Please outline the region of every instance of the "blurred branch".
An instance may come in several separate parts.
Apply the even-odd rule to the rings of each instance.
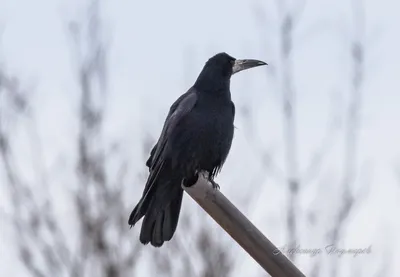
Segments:
[[[353,6],[355,33],[354,39],[351,41],[350,50],[352,65],[351,94],[346,119],[346,131],[344,155],[342,189],[342,200],[332,229],[329,234],[329,239],[333,244],[337,244],[345,226],[345,222],[353,210],[357,197],[352,190],[351,186],[354,182],[356,178],[357,159],[357,149],[358,133],[360,122],[359,118],[362,102],[362,97],[361,92],[364,79],[365,49],[363,41],[364,37],[364,27],[365,23],[364,14],[364,8],[362,5],[362,0],[353,0],[352,4],[358,4],[358,6]],[[336,277],[338,270],[338,260],[333,258],[332,262],[330,276]]]
[[[354,197],[351,192],[351,185],[355,180],[357,161],[356,162],[357,152],[357,133],[359,125],[359,113],[361,106],[361,85],[363,80],[364,62],[364,47],[362,43],[359,39],[355,39],[351,44],[351,55],[353,63],[353,69],[352,90],[350,102],[348,109],[347,119],[344,159],[344,175],[342,183],[343,189],[343,203],[337,219],[337,227],[334,231],[332,237],[335,242],[339,235],[340,227],[348,215],[354,203]]]
[[[0,156],[4,166],[10,199],[13,210],[12,222],[15,228],[17,240],[16,241],[20,257],[29,271],[34,276],[44,276],[48,273],[57,276],[61,269],[68,264],[69,258],[69,253],[66,248],[64,237],[58,225],[53,220],[54,216],[52,207],[50,202],[46,201],[42,204],[38,203],[38,199],[35,199],[31,186],[23,181],[19,176],[19,172],[16,167],[16,162],[12,148],[11,130],[6,130],[3,124],[5,116],[3,112],[0,116]],[[15,116],[24,112],[28,105],[28,101],[23,91],[18,84],[17,78],[8,76],[4,71],[0,71],[0,92],[5,93],[5,100],[10,99],[14,106],[11,106]],[[48,266],[46,270],[36,265],[37,260],[43,260]],[[43,234],[52,234],[52,241],[43,240]],[[4,106],[0,111],[4,111],[9,107]],[[12,115],[11,109],[9,114]],[[7,103],[6,101],[0,105]]]
[[[200,223],[195,225],[193,211],[188,211],[186,208],[182,215],[180,227],[185,234],[190,233],[191,237],[185,236],[178,236],[171,241],[162,252],[154,251],[156,259],[157,271],[160,275],[167,276],[180,276],[184,277],[188,276],[199,277],[224,277],[233,276],[235,263],[233,259],[234,257],[229,250],[229,246],[219,237],[215,235],[214,227],[209,224],[205,224],[207,215],[203,214],[196,221]],[[170,257],[174,257],[172,261]]]
[[[287,7],[287,1],[276,1],[281,18],[280,27],[280,70],[281,84],[284,122],[285,166],[285,172],[287,176],[288,192],[288,209],[286,218],[288,233],[288,241],[289,249],[294,249],[299,238],[297,223],[299,216],[299,209],[298,205],[300,189],[304,187],[302,183],[309,183],[318,174],[328,152],[334,145],[336,132],[339,126],[338,120],[335,116],[328,126],[325,137],[312,155],[311,159],[300,179],[299,174],[297,143],[296,106],[296,96],[292,60],[294,35],[294,31],[304,7],[304,1],[297,7],[291,8]],[[365,46],[363,38],[364,32],[363,4],[356,1],[352,3],[360,5],[353,8],[356,31],[356,35],[351,44],[352,75],[350,104],[347,110],[345,132],[346,136],[344,154],[344,170],[341,189],[342,193],[342,200],[339,205],[336,218],[332,228],[328,232],[328,240],[333,243],[337,243],[342,234],[346,220],[354,209],[356,202],[359,203],[367,194],[370,180],[366,177],[363,185],[357,193],[351,188],[355,181],[357,164],[356,158],[358,154],[356,150],[358,139],[359,115],[361,107],[361,89],[364,77],[365,57],[364,59]],[[322,259],[315,259],[311,272],[312,276],[319,276],[322,265]],[[332,265],[331,277],[337,276],[338,264],[336,260]],[[259,11],[255,11],[258,22],[266,22],[262,20],[265,15]],[[312,214],[316,214],[317,207],[313,207]],[[295,257],[293,253],[289,258],[293,261]],[[364,174],[369,176],[368,172]]]
[[[4,93],[5,94],[4,99],[10,100],[8,103],[12,105],[8,107],[14,109],[17,113],[21,113],[26,109],[27,105],[26,93],[20,88],[18,80],[16,77],[8,75],[3,71],[1,67],[0,68],[0,93]]]
[[[279,12],[281,16],[286,14],[286,13],[290,14],[292,27],[293,27],[297,26],[300,19],[305,9],[306,5],[306,0],[295,1],[296,4],[289,8],[285,5],[290,1],[284,1],[276,0],[275,2]]]
[[[293,80],[293,68],[291,55],[293,47],[293,43],[292,38],[294,18],[289,12],[285,12],[281,20],[281,47],[280,56],[282,68],[283,116],[284,114],[284,130],[285,156],[288,190],[288,208],[286,217],[288,234],[288,245],[289,249],[294,249],[296,246],[296,242],[298,239],[298,235],[296,215],[296,211],[298,210],[298,201],[300,185],[300,182],[298,174],[298,158],[297,139],[296,110],[296,98]],[[293,251],[289,252],[289,259],[293,261],[296,259]]]
[[[284,177],[284,181],[287,185],[288,192],[287,211],[286,215],[287,235],[288,249],[295,249],[296,243],[299,238],[297,223],[297,218],[299,197],[300,183],[298,163],[298,151],[296,113],[296,92],[294,86],[294,79],[292,59],[293,45],[293,35],[295,26],[300,18],[305,6],[305,1],[301,1],[299,5],[291,9],[286,7],[287,1],[276,1],[280,18],[279,27],[279,37],[280,41],[279,62],[280,66],[279,70],[280,84],[282,99],[282,109],[284,129],[283,135],[285,156],[284,159],[285,164]],[[255,10],[259,23],[265,15]],[[290,251],[288,256],[290,260],[295,261],[294,251]]]
[[[280,18],[279,27],[279,37],[280,41],[279,62],[280,66],[279,71],[281,93],[282,97],[281,101],[283,118],[284,130],[283,134],[285,155],[284,160],[285,164],[284,177],[284,181],[287,185],[288,193],[288,206],[286,216],[288,249],[294,249],[299,236],[298,231],[296,216],[298,210],[298,206],[300,185],[298,162],[296,110],[296,92],[294,86],[294,79],[292,59],[293,45],[293,35],[295,26],[300,18],[305,6],[305,1],[301,1],[299,5],[291,9],[286,7],[287,1],[276,1]],[[259,22],[261,22],[265,14],[255,10]],[[288,258],[294,262],[295,258],[294,252],[290,251]]]
[[[108,50],[102,36],[102,20],[100,14],[100,1],[93,1],[89,4],[86,24],[75,22],[70,24],[70,31],[78,57],[78,80],[81,97],[80,101],[79,120],[77,173],[80,185],[74,196],[80,227],[81,243],[79,253],[74,261],[74,268],[81,272],[85,272],[88,267],[96,268],[97,276],[114,277],[125,276],[135,268],[140,253],[137,240],[132,243],[126,225],[126,208],[123,202],[123,189],[122,185],[126,170],[121,169],[116,184],[110,181],[107,175],[103,129],[104,115],[107,93],[107,70]],[[120,251],[120,245],[126,243],[130,244],[129,251]],[[115,238],[110,238],[110,234],[115,234]]]
[[[75,28],[72,36],[79,54],[78,79],[81,96],[79,117],[80,121],[80,129],[78,141],[79,148],[78,175],[81,184],[75,194],[75,207],[77,208],[78,222],[81,226],[77,241],[81,244],[78,250],[68,244],[70,240],[65,235],[61,226],[64,220],[54,214],[53,198],[33,184],[25,184],[16,168],[16,156],[12,152],[10,134],[0,124],[0,154],[4,164],[14,213],[14,225],[18,238],[17,243],[21,260],[31,276],[94,276],[116,277],[128,276],[136,265],[140,251],[137,247],[138,241],[132,242],[126,226],[126,208],[123,203],[122,185],[126,167],[122,166],[115,184],[106,178],[105,151],[101,142],[106,86],[107,50],[102,40],[99,11],[99,1],[92,1],[89,6],[87,24],[79,23],[72,24]],[[27,102],[18,88],[16,79],[9,78],[0,70],[0,92],[5,92],[19,110],[26,106]],[[39,195],[44,196],[43,204],[37,199]],[[46,178],[42,175],[41,182],[45,182]],[[86,47],[86,53],[79,52]],[[37,174],[46,175],[45,171]],[[36,160],[36,164],[44,161]]]

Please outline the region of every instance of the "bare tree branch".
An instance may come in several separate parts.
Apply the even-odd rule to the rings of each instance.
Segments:
[[[294,249],[298,238],[298,234],[296,216],[296,211],[298,208],[298,200],[300,185],[298,175],[298,161],[297,138],[297,129],[295,117],[296,109],[296,99],[293,81],[293,73],[291,56],[293,45],[292,37],[294,20],[293,15],[288,12],[284,12],[281,20],[281,59],[283,78],[282,82],[283,102],[284,128],[285,158],[286,163],[287,181],[289,192],[287,217],[288,235],[288,246],[290,249]],[[289,257],[290,260],[294,261],[295,259],[293,252],[290,252]]]
[[[351,3],[358,6],[353,6],[354,19],[356,31],[356,35],[350,45],[350,49],[352,64],[352,71],[353,77],[351,83],[351,93],[350,102],[347,113],[345,142],[343,171],[344,173],[342,183],[342,201],[332,230],[329,235],[329,239],[333,244],[337,244],[345,226],[346,220],[353,210],[357,197],[352,190],[351,186],[354,182],[356,178],[357,166],[357,147],[359,124],[359,117],[362,101],[362,84],[364,79],[365,47],[363,42],[364,36],[364,27],[365,23],[364,14],[364,8],[361,0],[355,0]],[[330,277],[337,277],[338,259],[333,259],[331,268]]]

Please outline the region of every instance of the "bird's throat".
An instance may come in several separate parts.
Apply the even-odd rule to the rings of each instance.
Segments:
[[[194,85],[195,88],[199,91],[206,93],[222,93],[226,92],[230,90],[230,78],[224,77],[219,76],[219,77],[207,72],[202,72],[197,79]]]

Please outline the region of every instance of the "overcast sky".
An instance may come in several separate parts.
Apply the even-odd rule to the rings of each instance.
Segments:
[[[224,0],[183,1],[112,1],[104,1],[103,10],[105,34],[110,44],[108,89],[110,94],[107,105],[106,135],[109,140],[122,141],[133,167],[143,167],[139,141],[148,133],[156,139],[170,104],[190,87],[207,59],[213,54],[223,51],[237,58],[256,58],[269,62],[269,67],[259,68],[234,76],[231,87],[232,95],[238,110],[244,105],[251,105],[254,114],[255,140],[265,149],[273,149],[274,159],[278,167],[283,167],[282,120],[280,112],[279,74],[273,77],[273,72],[279,72],[279,14],[274,1]],[[400,261],[400,221],[399,217],[400,181],[395,179],[394,164],[400,161],[400,38],[398,30],[400,2],[395,0],[367,0],[365,4],[365,40],[366,48],[365,80],[362,90],[363,99],[358,161],[360,167],[367,168],[356,180],[362,183],[363,175],[370,173],[371,191],[350,221],[350,236],[345,240],[348,247],[373,245],[377,256],[390,246],[395,260]],[[71,118],[76,111],[77,92],[74,71],[75,64],[67,29],[68,20],[83,17],[83,1],[37,0],[0,0],[0,64],[6,71],[19,77],[25,87],[32,88],[30,92],[44,149],[47,170],[63,156],[67,164],[74,150],[70,143],[77,126]],[[349,42],[357,35],[349,1],[312,0],[307,3],[295,31],[293,59],[294,63],[294,79],[298,102],[300,169],[304,170],[312,153],[324,137],[331,114],[343,112],[350,86]],[[259,167],[254,166],[243,173],[243,165],[253,164],[255,154],[246,134],[248,127],[238,111],[235,124],[237,128],[231,153],[218,181],[224,193],[234,200],[240,190],[257,188],[259,184],[250,184],[245,188],[238,186],[246,181],[247,176],[256,173]],[[266,224],[264,215],[268,209],[273,223],[283,216],[278,207],[285,191],[274,185],[267,185],[259,192],[257,204],[249,216],[277,244],[285,238]],[[22,276],[11,242],[12,234],[5,228],[6,220],[0,218],[0,276]],[[342,133],[336,131],[333,145],[318,178],[330,184],[340,181],[343,161]],[[17,132],[16,143],[21,146],[19,155],[32,157],[29,141],[22,130]],[[29,176],[33,176],[34,168],[28,157],[22,170]],[[312,203],[315,195],[304,195],[304,206]],[[400,276],[400,264],[396,263],[391,276]],[[248,270],[254,264],[245,262],[238,270]],[[266,204],[264,200],[272,194],[278,196]],[[1,201],[7,201],[0,185]],[[280,184],[276,180],[269,178],[265,182]],[[68,213],[68,207],[60,207],[62,211]]]

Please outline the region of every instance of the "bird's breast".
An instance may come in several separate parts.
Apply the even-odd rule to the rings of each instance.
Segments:
[[[180,164],[189,168],[211,168],[225,159],[229,151],[233,137],[233,132],[234,128],[233,124],[234,116],[231,102],[221,101],[209,103],[197,102],[195,106],[179,124],[178,130],[170,141],[171,145],[170,152],[174,164]]]
[[[194,110],[196,111],[192,114],[195,118],[190,122],[197,122],[196,127],[193,136],[198,144],[201,144],[204,149],[208,149],[211,151],[215,151],[211,148],[218,147],[226,140],[232,140],[234,127],[233,122],[234,118],[233,117],[232,108],[230,103],[226,103],[222,104],[211,103],[206,107],[201,107]]]

